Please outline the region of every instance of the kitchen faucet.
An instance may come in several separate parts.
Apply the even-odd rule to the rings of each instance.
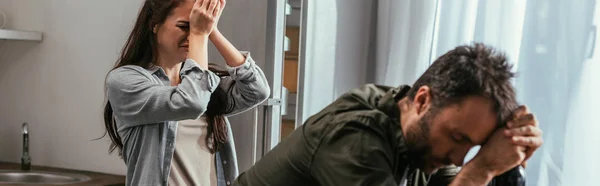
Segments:
[[[31,169],[31,159],[29,155],[29,149],[28,151],[29,144],[28,129],[28,125],[27,123],[23,123],[22,125],[23,143],[23,148],[21,162],[21,170],[27,171]]]

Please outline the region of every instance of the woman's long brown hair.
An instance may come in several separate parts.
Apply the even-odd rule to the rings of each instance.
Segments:
[[[113,69],[128,65],[135,65],[148,68],[154,65],[157,59],[158,46],[156,37],[153,31],[154,26],[163,23],[172,10],[185,0],[146,0],[141,9],[133,29],[130,34]],[[228,132],[225,114],[231,112],[236,105],[228,98],[228,94],[232,91],[231,86],[227,91],[218,87],[211,96],[206,112],[204,113],[208,120],[206,143],[212,153],[218,152],[223,143],[227,142]],[[109,154],[118,149],[119,156],[122,156],[123,142],[117,130],[117,125],[113,114],[113,110],[109,101],[107,99],[104,111],[104,120],[106,131],[104,136],[108,135],[112,142],[109,148]],[[209,69],[221,77],[229,76],[226,70],[214,64],[210,64]]]

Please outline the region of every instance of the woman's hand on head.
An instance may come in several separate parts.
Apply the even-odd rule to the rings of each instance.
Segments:
[[[224,7],[225,1],[223,0],[196,0],[193,8],[190,14],[190,34],[197,35],[204,35],[208,36],[213,30],[216,26],[219,18]]]
[[[213,31],[216,30],[218,30],[217,25],[218,22],[224,9],[226,4],[226,0],[216,0],[219,2],[218,5],[219,10],[216,22],[215,21],[215,25]]]

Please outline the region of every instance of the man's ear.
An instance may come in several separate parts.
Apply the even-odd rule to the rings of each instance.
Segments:
[[[418,115],[423,115],[431,106],[431,89],[427,86],[421,86],[417,91],[414,98],[412,102],[413,103],[413,107]]]

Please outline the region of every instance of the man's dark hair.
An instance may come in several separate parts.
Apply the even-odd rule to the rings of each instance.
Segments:
[[[413,101],[418,89],[422,86],[428,86],[431,91],[433,108],[434,110],[460,102],[464,98],[468,96],[483,96],[489,98],[493,101],[493,108],[497,115],[498,126],[503,126],[510,116],[512,112],[517,106],[514,89],[510,81],[516,75],[511,71],[512,65],[508,62],[504,53],[500,52],[489,46],[479,43],[473,43],[475,44],[459,46],[443,55],[438,58],[414,84],[408,93],[408,97]]]

